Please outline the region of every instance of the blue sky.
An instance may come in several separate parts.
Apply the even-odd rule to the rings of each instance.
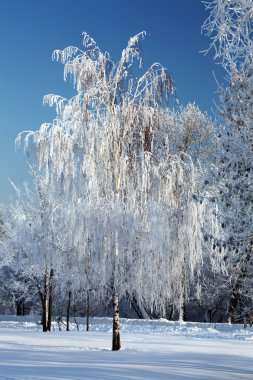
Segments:
[[[145,68],[156,60],[168,68],[175,78],[178,99],[184,104],[195,101],[203,111],[210,113],[214,107],[213,100],[217,88],[213,75],[214,70],[219,79],[222,74],[221,68],[214,64],[212,54],[205,56],[199,52],[208,47],[209,40],[201,34],[201,27],[207,15],[200,0],[100,0],[93,1],[78,0],[9,0],[0,2],[0,46],[1,50],[0,69],[0,109],[1,113],[0,124],[0,202],[6,202],[12,193],[8,177],[18,185],[28,179],[26,160],[21,150],[15,151],[15,139],[20,130],[37,130],[43,122],[50,122],[54,117],[54,111],[42,105],[42,99],[45,94],[54,93],[67,97],[73,93],[72,85],[63,81],[63,66],[50,60],[53,49],[61,49],[69,45],[82,46],[82,32],[86,31],[96,40],[102,50],[107,50],[117,60],[130,37],[145,29],[149,33],[143,44]]]

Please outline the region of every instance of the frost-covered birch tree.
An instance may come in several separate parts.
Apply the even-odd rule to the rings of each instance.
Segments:
[[[219,192],[216,198],[219,209],[218,215],[223,232],[219,238],[213,236],[213,248],[224,257],[224,265],[230,277],[231,285],[231,297],[229,309],[230,318],[232,322],[236,321],[239,308],[243,306],[243,299],[249,306],[252,302],[252,294],[247,289],[252,280],[252,250],[253,238],[252,234],[253,228],[252,192],[253,156],[252,146],[253,106],[253,44],[252,40],[253,30],[253,5],[252,0],[216,0],[204,3],[211,14],[206,21],[204,27],[211,39],[210,49],[215,48],[215,59],[222,64],[227,74],[228,84],[227,88],[220,88],[220,95],[221,103],[220,107],[223,126],[219,135],[222,146],[222,151],[220,157],[220,163],[217,173],[219,185]]]
[[[113,331],[113,350],[120,349],[119,318],[119,300],[125,293],[137,299],[153,310],[164,310],[167,301],[177,298],[176,304],[180,305],[185,302],[190,281],[202,257],[202,236],[203,206],[193,200],[192,193],[196,191],[197,169],[188,155],[183,151],[176,155],[170,148],[169,100],[175,93],[173,79],[167,70],[158,63],[153,64],[145,73],[142,69],[142,51],[141,40],[146,36],[143,32],[131,38],[118,63],[114,62],[108,53],[103,53],[93,39],[87,33],[83,34],[84,50],[72,46],[53,52],[53,58],[63,63],[65,79],[70,76],[77,91],[76,95],[69,100],[55,95],[49,95],[44,98],[45,103],[56,107],[57,116],[51,124],[43,124],[38,131],[25,133],[25,148],[35,160],[46,184],[47,190],[61,202],[68,202],[73,205],[72,224],[72,244],[80,260],[93,280],[98,296],[102,298],[111,293],[114,308]],[[76,213],[76,204],[80,207]]]
[[[65,211],[64,216],[61,210],[66,210],[60,204],[56,204],[53,194],[48,193],[45,185],[44,178],[34,172],[33,171],[34,187],[33,191],[26,187],[23,192],[17,189],[17,198],[15,202],[11,204],[7,210],[5,215],[7,231],[7,236],[3,243],[1,248],[5,255],[8,251],[10,265],[16,272],[30,283],[32,283],[35,290],[41,303],[43,331],[50,331],[51,327],[51,323],[55,283],[66,264],[66,241],[68,237],[66,228],[67,215]]]

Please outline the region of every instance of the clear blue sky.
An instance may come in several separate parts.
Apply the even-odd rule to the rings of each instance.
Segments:
[[[82,46],[82,32],[87,31],[98,43],[101,49],[109,51],[115,60],[119,58],[122,50],[130,37],[143,30],[147,31],[149,35],[143,43],[145,68],[156,60],[167,67],[174,76],[179,100],[184,104],[195,101],[203,111],[211,112],[216,85],[213,75],[213,69],[220,78],[221,68],[214,64],[212,54],[205,56],[198,52],[208,47],[209,40],[201,34],[201,26],[207,15],[200,0],[74,0],[6,0],[0,2],[0,47],[1,51],[0,68],[0,163],[0,202],[6,202],[12,192],[8,177],[19,185],[28,178],[25,158],[22,151],[16,151],[14,142],[18,133],[23,130],[38,129],[43,122],[50,122],[54,117],[54,111],[42,105],[43,94],[54,93],[66,96],[72,93],[71,84],[63,81],[63,65],[51,61],[51,54],[54,49],[61,49],[69,45]]]

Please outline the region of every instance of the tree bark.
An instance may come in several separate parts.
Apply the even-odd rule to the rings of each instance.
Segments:
[[[48,280],[49,282],[48,274],[48,270],[46,267],[44,278],[44,289],[42,307],[42,322],[43,332],[46,332],[47,330],[48,312]]]
[[[179,322],[181,323],[185,321],[186,317],[186,310],[185,303],[184,303],[180,305],[179,310]]]
[[[49,274],[48,269],[46,266],[46,268],[43,281],[43,290],[41,290],[39,279],[35,275],[34,278],[38,291],[42,306],[42,313],[41,322],[43,330],[43,332],[50,331],[51,329],[52,312],[53,300],[53,279],[54,273],[53,269],[51,269]]]
[[[48,298],[48,306],[47,323],[47,331],[51,331],[52,316],[53,298],[53,279],[54,273],[53,269],[51,269],[48,283],[48,292],[47,290]]]
[[[41,319],[41,323],[43,327],[44,323],[44,296],[40,286],[40,283],[38,278],[35,274],[34,277],[33,276],[35,282],[35,286],[36,285],[40,300],[41,300],[42,312]]]
[[[71,299],[72,293],[73,292],[69,291],[68,296],[67,312],[66,321],[66,331],[70,331],[69,324],[70,317],[70,313]]]
[[[19,316],[23,316],[24,314],[24,302],[20,301],[15,301],[16,305],[16,315]]]
[[[185,321],[186,315],[186,286],[185,273],[185,269],[183,270],[182,279],[182,288],[180,297],[179,312],[179,322],[181,323]]]
[[[131,304],[138,317],[141,319],[150,319],[151,317],[146,310],[144,306],[140,303],[136,297],[131,297],[127,291],[126,296],[128,301],[132,303]]]
[[[45,294],[43,298],[42,311],[42,326],[43,332],[46,332],[47,330],[47,300]]]
[[[121,346],[120,339],[120,330],[119,311],[119,299],[117,294],[114,294],[113,301],[113,333],[112,350],[120,350]]]
[[[237,319],[237,311],[239,303],[240,297],[239,293],[240,283],[238,280],[235,287],[233,290],[230,301],[229,310],[229,320],[232,324],[236,323]]]
[[[89,290],[87,290],[87,294],[86,307],[86,331],[89,331],[89,324],[90,308],[89,292]]]
[[[76,316],[77,308],[74,302],[73,307],[73,311],[74,321],[76,325],[78,332],[79,330],[79,326]]]

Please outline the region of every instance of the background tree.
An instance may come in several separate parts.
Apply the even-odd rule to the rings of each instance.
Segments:
[[[210,49],[214,47],[216,60],[220,61],[227,73],[228,86],[224,88],[220,87],[220,93],[221,103],[220,107],[223,126],[219,135],[222,146],[220,157],[220,162],[216,177],[219,184],[219,191],[216,198],[219,207],[218,216],[223,232],[219,237],[213,235],[213,247],[224,259],[224,268],[227,272],[231,283],[231,296],[229,311],[231,322],[237,321],[239,317],[238,312],[246,301],[247,307],[252,307],[252,298],[248,296],[248,285],[252,278],[252,232],[253,228],[252,189],[253,162],[252,157],[253,83],[253,46],[252,41],[253,23],[252,19],[253,9],[251,0],[238,0],[234,1],[222,0],[217,0],[205,3],[210,15],[203,26],[211,40]]]
[[[27,187],[24,192],[18,191],[16,202],[10,206],[6,213],[5,217],[8,222],[8,237],[2,245],[2,250],[9,252],[11,268],[16,268],[17,272],[26,279],[30,285],[31,281],[41,302],[43,331],[47,331],[51,329],[51,324],[53,301],[54,278],[58,276],[63,266],[63,259],[65,258],[62,254],[66,236],[63,223],[66,219],[66,215],[57,219],[59,212],[59,204],[56,206],[53,195],[47,192],[43,177],[33,172],[34,180],[34,192]]]

